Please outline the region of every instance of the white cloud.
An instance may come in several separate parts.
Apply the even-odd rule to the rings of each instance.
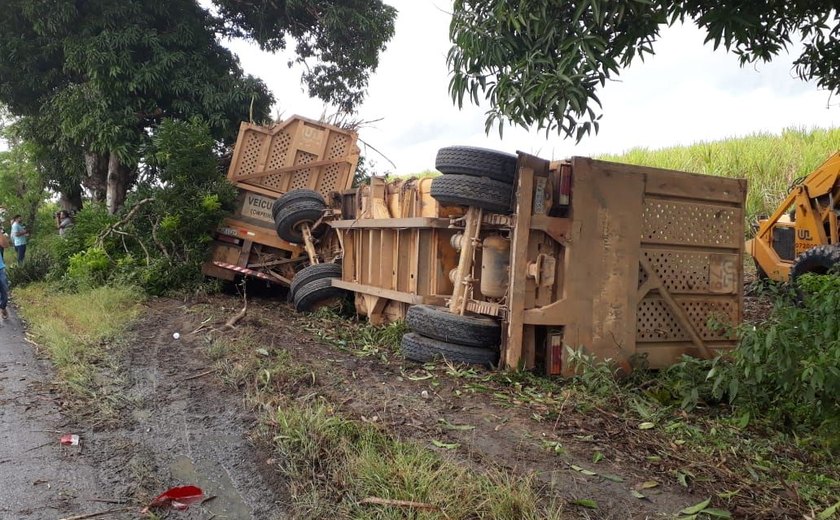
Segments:
[[[511,151],[522,150],[553,159],[576,155],[617,153],[633,147],[661,147],[738,136],[761,131],[778,132],[787,127],[831,127],[840,125],[840,109],[835,103],[828,108],[829,94],[792,76],[791,56],[782,56],[770,63],[740,68],[735,56],[703,45],[704,33],[692,26],[665,29],[655,47],[656,55],[635,64],[600,92],[604,113],[600,133],[576,145],[573,141],[517,128],[506,128],[503,141],[494,129],[489,136],[484,133],[484,108],[469,106],[460,111],[454,107],[447,92],[448,74],[445,58],[450,45],[447,37],[451,0],[385,0],[399,10],[395,39],[390,42],[370,83],[369,94],[358,115],[365,120],[383,119],[362,130],[360,137],[396,163],[396,173],[410,173],[432,168],[437,149],[446,145],[465,144]],[[239,55],[245,71],[263,78],[277,99],[277,109],[285,116],[296,114],[317,118],[326,110],[322,103],[307,97],[300,82],[300,69],[286,67],[290,55],[264,53],[248,42],[234,41],[227,44]],[[391,169],[381,158],[377,163],[382,169]]]
[[[390,0],[399,11],[395,37],[382,57],[379,69],[370,81],[369,96],[359,112],[363,120],[384,119],[361,131],[361,137],[393,160],[401,174],[432,168],[437,148],[458,143],[512,151],[523,150],[549,158],[606,153],[617,153],[635,146],[661,147],[767,131],[777,132],[789,126],[828,127],[840,124],[840,110],[835,106],[828,108],[829,94],[792,76],[791,57],[781,56],[771,63],[740,68],[735,56],[703,45],[703,33],[693,26],[666,29],[655,47],[657,54],[621,73],[620,81],[609,83],[601,93],[605,111],[599,135],[586,138],[579,145],[554,135],[547,139],[544,133],[506,127],[503,141],[494,129],[489,136],[484,133],[484,108],[468,106],[459,111],[453,105],[447,92],[448,76],[445,58],[450,45],[448,38],[450,1]],[[286,115],[293,113],[317,117],[324,111],[322,104],[304,96],[299,83],[299,71],[286,69],[286,57],[268,55],[243,42],[233,44],[246,70],[263,78],[277,97]]]

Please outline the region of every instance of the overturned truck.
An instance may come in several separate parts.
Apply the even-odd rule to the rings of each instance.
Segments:
[[[524,153],[513,155],[461,146],[441,149],[435,166],[444,174],[428,182],[412,180],[387,183],[374,179],[361,193],[345,201],[344,218],[330,224],[343,235],[344,253],[341,279],[332,283],[355,294],[356,310],[377,322],[404,318],[413,332],[405,336],[401,346],[407,358],[423,361],[439,356],[459,361],[515,368],[539,368],[548,374],[571,374],[568,348],[582,348],[600,359],[612,359],[627,371],[637,362],[656,369],[671,365],[683,355],[710,357],[735,346],[732,326],[741,321],[742,297],[745,181],[612,163],[577,157],[555,164]]]
[[[216,248],[204,272],[255,276],[290,287],[297,310],[311,310],[350,293],[358,313],[377,324],[404,319],[412,331],[404,336],[401,349],[408,359],[423,361],[443,357],[453,361],[511,368],[538,369],[549,375],[570,375],[569,350],[582,348],[599,359],[610,359],[629,372],[636,363],[655,368],[670,366],[683,355],[709,357],[735,347],[733,326],[741,321],[742,302],[745,181],[577,158],[554,163],[523,153],[514,155],[470,147],[450,147],[439,150],[435,167],[443,174],[435,178],[387,180],[375,177],[359,189],[349,189],[356,155],[306,151],[315,155],[308,163],[268,164],[274,146],[264,144],[247,169],[232,163],[230,179],[239,176],[243,199],[240,209],[218,232]],[[337,165],[347,166],[328,183],[317,168]],[[253,209],[252,193],[264,197],[262,219],[245,213]],[[273,185],[264,180],[255,193],[254,180],[273,176]]]
[[[298,310],[308,311],[342,296],[342,291],[332,287],[328,279],[340,276],[341,237],[329,229],[328,223],[340,217],[341,193],[351,187],[359,156],[357,133],[299,116],[293,116],[268,127],[245,123],[241,125],[228,172],[228,180],[238,188],[239,193],[234,211],[215,232],[210,257],[203,265],[204,274],[226,280],[233,280],[240,276],[253,277],[288,288]]]

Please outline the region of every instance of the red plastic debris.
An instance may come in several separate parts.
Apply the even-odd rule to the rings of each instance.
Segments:
[[[185,486],[174,487],[166,491],[157,497],[145,509],[171,507],[180,511],[186,510],[191,505],[204,499],[204,492],[198,487],[189,485]]]
[[[79,435],[73,434],[63,434],[59,442],[63,445],[71,446],[75,446],[79,445],[80,439]]]

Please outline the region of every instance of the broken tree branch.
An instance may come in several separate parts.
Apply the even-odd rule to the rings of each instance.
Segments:
[[[160,219],[159,217],[152,223],[151,230],[151,235],[154,242],[158,248],[168,260],[171,258],[169,252],[163,244],[159,239],[157,235],[157,229],[160,223]]]
[[[226,322],[222,328],[222,330],[232,330],[239,321],[244,318],[247,312],[248,305],[246,285],[243,281],[242,288],[243,286],[243,297],[244,303],[243,307],[237,314],[233,316]]]
[[[118,230],[118,228],[126,224],[134,217],[141,207],[155,200],[152,196],[141,200],[132,207],[122,219],[107,227],[98,235],[96,242],[96,247],[101,247],[105,239],[110,235]]]

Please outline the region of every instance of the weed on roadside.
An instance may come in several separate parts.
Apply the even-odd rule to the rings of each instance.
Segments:
[[[406,517],[403,512],[392,507],[382,507],[382,502],[405,501],[412,502],[419,518],[463,519],[472,518],[503,519],[539,519],[564,518],[562,509],[541,500],[533,476],[516,476],[491,468],[481,474],[441,457],[419,444],[397,440],[373,425],[345,418],[323,400],[288,399],[279,407],[267,423],[284,474],[288,475],[293,499],[299,514],[311,518],[335,515],[347,518],[393,519]]]
[[[122,397],[108,392],[112,382],[99,380],[96,376],[98,369],[113,364],[110,354],[111,348],[118,344],[117,337],[139,313],[142,296],[137,290],[129,287],[115,287],[105,286],[72,294],[59,292],[53,286],[43,283],[37,283],[15,290],[15,298],[20,302],[19,311],[28,325],[28,331],[34,341],[41,346],[55,366],[63,389],[70,393],[70,401],[79,409],[86,408],[93,409],[104,419],[115,415],[116,409],[122,406]]]
[[[377,326],[365,321],[352,321],[344,318],[333,311],[325,309],[301,318],[303,329],[324,341],[359,357],[379,357],[383,362],[388,362],[388,356],[397,352],[403,335],[408,329],[402,321]]]

